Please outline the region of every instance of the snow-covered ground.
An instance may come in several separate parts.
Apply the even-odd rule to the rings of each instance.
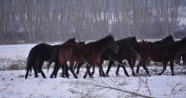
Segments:
[[[171,98],[185,98],[186,94],[186,77],[184,67],[182,66],[175,65],[175,76],[171,76],[169,65],[166,71],[162,76],[158,76],[155,70],[161,72],[162,66],[158,67],[152,65],[148,67],[150,72],[151,72],[151,76],[147,76],[143,68],[140,68],[140,73],[135,77],[131,76],[131,71],[129,67],[127,67],[127,70],[130,75],[130,77],[125,76],[122,69],[120,69],[120,76],[116,76],[115,73],[116,67],[111,68],[110,77],[99,77],[98,69],[97,68],[93,78],[86,77],[88,79],[82,79],[86,69],[82,68],[80,69],[80,73],[77,80],[71,74],[69,79],[64,78],[60,77],[61,69],[58,73],[58,78],[50,79],[49,77],[53,69],[51,68],[48,73],[44,68],[44,72],[48,79],[43,79],[39,73],[39,78],[34,78],[34,75],[27,77],[29,78],[24,80],[25,70],[12,70],[0,71],[0,98],[60,98],[75,98],[73,97],[80,98],[95,98],[93,97],[100,98],[121,98],[132,97],[137,98],[137,94],[159,98],[163,97],[166,98],[170,97]],[[0,45],[0,67],[16,62],[11,61],[26,61],[26,58],[30,50],[36,44],[26,44],[22,45]],[[106,71],[106,67],[104,67],[104,71]]]

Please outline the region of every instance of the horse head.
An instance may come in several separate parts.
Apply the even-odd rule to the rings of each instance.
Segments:
[[[75,38],[70,38],[64,43],[76,43],[75,40]]]

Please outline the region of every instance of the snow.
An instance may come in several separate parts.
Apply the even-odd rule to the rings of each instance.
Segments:
[[[80,74],[78,75],[78,79],[75,79],[71,73],[69,79],[60,77],[61,69],[58,73],[57,78],[50,79],[49,77],[53,70],[52,67],[47,73],[46,69],[43,69],[48,79],[43,79],[40,73],[38,78],[34,78],[34,75],[32,71],[32,76],[29,76],[28,79],[25,79],[24,76],[26,72],[25,70],[12,70],[0,71],[0,97],[3,98],[60,98],[75,98],[73,97],[80,98],[78,97],[85,98],[91,98],[95,97],[102,98],[112,98],[138,97],[133,94],[131,94],[124,92],[118,91],[114,89],[109,88],[116,88],[125,91],[125,90],[137,93],[144,95],[158,98],[162,97],[167,98],[167,97],[174,98],[184,98],[186,95],[186,77],[184,73],[185,71],[182,66],[175,65],[174,69],[175,71],[175,76],[171,76],[169,65],[163,75],[159,76],[157,74],[154,70],[157,70],[159,73],[162,69],[162,66],[154,66],[152,65],[148,67],[150,72],[151,72],[151,76],[147,76],[143,68],[140,68],[140,71],[138,75],[134,77],[131,75],[131,71],[129,67],[126,68],[131,77],[126,77],[122,69],[120,69],[120,76],[116,76],[115,73],[116,68],[112,66],[110,73],[110,77],[100,77],[97,68],[93,78],[89,78],[83,79],[83,76],[85,72],[85,68],[80,68]],[[24,44],[20,45],[0,45],[0,57],[5,59],[3,64],[1,60],[0,66],[5,65],[5,66],[17,60],[22,60],[26,61],[27,56],[31,48],[37,44]],[[104,71],[106,71],[107,67],[104,67]],[[104,87],[110,87],[108,88],[102,88]]]

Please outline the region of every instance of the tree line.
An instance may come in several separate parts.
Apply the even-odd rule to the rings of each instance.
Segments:
[[[161,38],[173,33],[179,21],[179,13],[180,5],[182,0],[54,0],[0,0],[0,40],[1,44],[8,43],[16,43],[20,41],[29,43],[36,42],[43,42],[64,41],[70,38],[74,37],[78,40],[96,40],[109,34],[111,34],[117,39],[118,39],[130,36],[135,36],[138,38]]]

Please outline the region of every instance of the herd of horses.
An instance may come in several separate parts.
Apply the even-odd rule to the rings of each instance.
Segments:
[[[136,73],[140,73],[138,72],[141,65],[149,76],[150,75],[149,71],[147,67],[148,62],[152,61],[157,62],[161,62],[163,65],[163,70],[157,75],[162,75],[166,69],[168,62],[170,62],[170,68],[173,76],[174,74],[174,63],[180,63],[181,61],[186,62],[186,37],[180,40],[176,41],[173,39],[172,34],[166,37],[161,40],[153,42],[147,41],[142,41],[138,42],[136,37],[131,37],[125,38],[118,40],[116,40],[110,35],[99,40],[92,42],[87,43],[83,42],[76,42],[74,38],[68,40],[62,44],[58,45],[51,45],[43,43],[37,45],[30,50],[27,60],[26,72],[25,79],[29,78],[28,77],[30,71],[30,74],[33,68],[35,77],[38,77],[38,73],[41,73],[42,77],[47,78],[42,70],[42,68],[44,61],[47,61],[47,69],[49,70],[51,63],[53,62],[55,63],[52,74],[51,74],[50,78],[56,78],[59,69],[62,68],[62,77],[69,78],[68,70],[72,73],[75,78],[79,78],[77,76],[82,65],[85,64],[86,66],[86,71],[84,75],[84,79],[88,75],[92,78],[95,72],[95,66],[98,66],[99,70],[99,75],[103,77],[109,77],[109,72],[113,64],[117,64],[116,76],[118,74],[119,68],[122,67],[126,76],[129,77],[124,60],[128,60],[127,61],[132,71],[132,75],[135,76],[134,67],[136,64],[137,59],[138,61]],[[103,65],[104,60],[109,60],[108,69],[107,67],[106,74],[103,70],[102,63]],[[91,66],[93,69],[92,73],[90,70]]]

